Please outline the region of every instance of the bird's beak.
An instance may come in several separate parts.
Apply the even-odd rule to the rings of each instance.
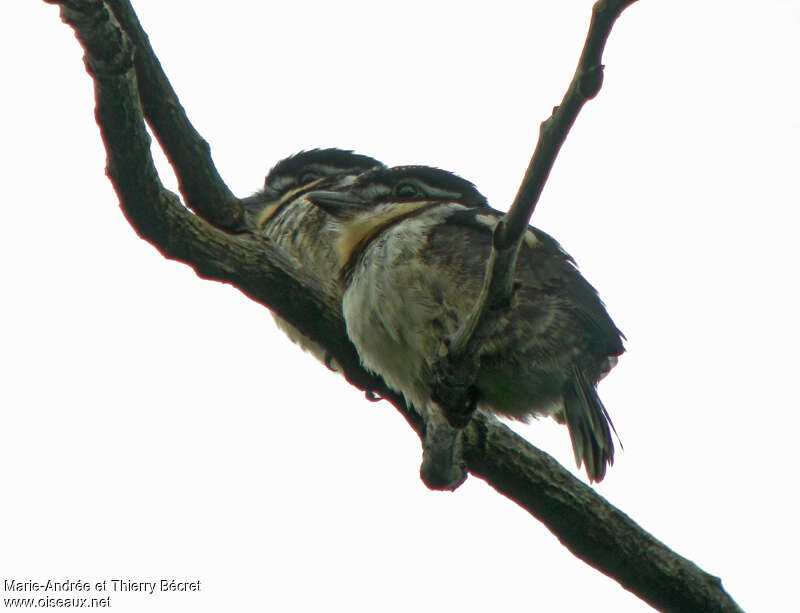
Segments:
[[[266,200],[263,194],[256,194],[256,195],[240,198],[240,201],[242,205],[248,212],[255,213],[259,212],[264,206]]]
[[[362,199],[348,192],[326,191],[313,191],[306,194],[306,198],[315,205],[332,216],[339,219],[347,219],[352,218],[364,212],[367,203]]]
[[[248,197],[239,199],[244,208],[255,220],[258,228],[263,229],[270,218],[278,211],[282,203],[278,200],[270,200],[266,194],[261,193]]]
[[[258,194],[247,198],[241,199],[243,206],[254,215],[257,215],[256,219],[256,223],[259,228],[263,229],[272,217],[286,205],[296,199],[302,196],[306,192],[312,190],[317,187],[322,183],[330,180],[330,177],[320,177],[311,182],[297,187],[287,192],[279,198],[268,200],[265,194]]]

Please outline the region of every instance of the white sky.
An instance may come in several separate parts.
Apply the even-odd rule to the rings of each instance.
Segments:
[[[3,264],[0,370],[0,577],[19,579],[200,579],[200,594],[165,595],[113,594],[113,612],[144,611],[578,611],[648,612],[650,607],[574,557],[537,521],[474,477],[454,494],[429,493],[418,479],[419,441],[388,403],[372,404],[282,337],[265,310],[228,286],[202,281],[186,266],[165,260],[126,225],[104,173],[104,155],[93,116],[92,90],[76,42],[52,5],[15,0],[2,19],[4,185],[0,254]],[[559,238],[601,294],[628,340],[628,352],[600,388],[626,448],[597,491],[670,546],[722,580],[731,595],[748,611],[787,611],[796,606],[797,550],[798,319],[797,269],[800,148],[800,1],[667,2],[640,0],[620,19],[607,46],[605,88],[582,112],[546,187],[533,223]],[[340,145],[394,164],[417,163],[446,167],[474,181],[496,208],[507,209],[529,158],[540,124],[563,94],[583,43],[592,1],[549,2],[227,2],[134,2],[162,63],[229,185],[240,196],[255,191],[274,162],[303,148]],[[517,429],[576,473],[566,429],[548,421]],[[174,186],[168,166],[161,164],[164,181]]]

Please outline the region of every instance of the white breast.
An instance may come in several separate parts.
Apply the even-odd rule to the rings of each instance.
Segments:
[[[421,257],[430,229],[441,222],[455,205],[440,205],[396,224],[376,234],[364,249],[343,299],[343,311],[348,333],[366,368],[382,376],[388,385],[401,393],[415,406],[422,408],[430,394],[430,368],[438,352],[442,334],[436,323],[443,319],[443,306],[436,296],[436,286]]]

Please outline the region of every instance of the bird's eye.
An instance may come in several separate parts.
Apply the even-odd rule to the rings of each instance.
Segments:
[[[400,198],[407,199],[417,197],[420,193],[418,188],[414,185],[410,183],[400,183],[395,187],[394,191],[394,195]]]
[[[303,171],[299,176],[298,181],[298,185],[305,185],[312,182],[317,179],[320,175],[313,171]]]

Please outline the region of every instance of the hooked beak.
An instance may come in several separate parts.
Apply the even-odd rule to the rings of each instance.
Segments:
[[[315,205],[332,216],[339,219],[346,219],[354,217],[364,211],[367,203],[363,199],[348,192],[326,191],[313,191],[306,194],[306,198]]]

